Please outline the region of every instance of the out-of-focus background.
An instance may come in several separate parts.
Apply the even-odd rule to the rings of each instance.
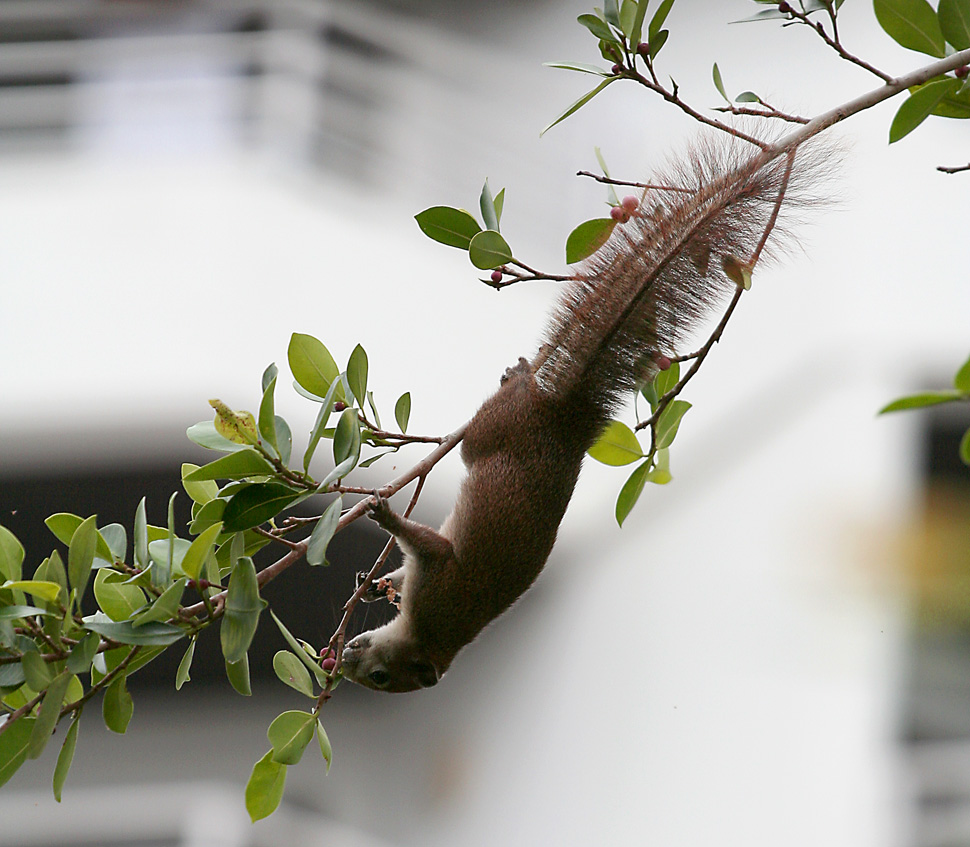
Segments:
[[[623,473],[587,466],[549,566],[532,592],[465,651],[437,688],[399,698],[343,687],[324,713],[336,757],[329,776],[313,758],[290,770],[282,808],[265,822],[249,825],[241,791],[275,713],[302,706],[268,669],[276,634],[261,626],[252,699],[238,698],[224,681],[214,639],[178,698],[171,661],[132,679],[136,710],[126,737],[112,736],[89,708],[62,804],[49,796],[56,742],[0,791],[0,843],[14,845],[265,845],[722,844],[848,847],[944,847],[970,843],[970,628],[967,471],[955,458],[961,422],[944,413],[876,420],[875,411],[901,392],[943,382],[967,356],[970,297],[964,258],[966,178],[934,171],[966,160],[965,125],[935,119],[892,148],[886,147],[892,103],[848,122],[831,207],[815,215],[795,256],[758,278],[716,352],[688,391],[693,404],[673,451],[673,484],[647,492],[621,532],[611,514]],[[242,409],[257,406],[262,368],[284,358],[291,331],[320,336],[341,363],[359,341],[370,354],[372,387],[387,416],[401,391],[413,392],[412,431],[446,433],[470,415],[508,364],[531,352],[556,286],[542,283],[495,292],[480,284],[464,255],[427,241],[411,218],[428,205],[474,206],[483,179],[508,188],[503,228],[518,254],[545,270],[561,268],[564,237],[578,221],[604,213],[602,186],[573,177],[601,147],[615,177],[640,178],[697,132],[694,124],[633,87],[618,85],[540,140],[537,131],[590,86],[587,77],[540,67],[546,60],[598,61],[575,0],[401,0],[4,1],[0,17],[0,519],[18,534],[36,564],[52,547],[41,518],[60,510],[128,523],[142,494],[158,524],[182,462],[207,458],[184,438],[185,427],[208,416],[210,396]],[[709,67],[717,59],[730,94],[750,88],[783,107],[811,115],[874,87],[875,79],[836,58],[800,27],[726,24],[758,10],[751,2],[679,0],[660,64],[695,105],[718,106]],[[320,644],[354,576],[381,537],[359,524],[335,544],[333,569],[288,574],[272,587],[293,629]],[[845,3],[840,21],[849,48],[894,73],[919,64],[877,29],[869,3]],[[461,469],[454,458],[435,472],[418,511],[431,524],[447,512]],[[281,382],[276,405],[300,437],[314,412]],[[379,462],[363,483],[390,473]]]

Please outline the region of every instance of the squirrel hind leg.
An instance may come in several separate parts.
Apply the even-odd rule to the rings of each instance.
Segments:
[[[533,373],[531,363],[524,357],[519,357],[517,364],[513,366],[508,367],[500,379],[500,384],[504,385],[516,376],[523,375],[530,375]]]

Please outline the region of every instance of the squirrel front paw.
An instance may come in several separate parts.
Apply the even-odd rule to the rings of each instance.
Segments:
[[[381,577],[370,582],[361,598],[363,602],[369,603],[385,599],[400,610],[401,593],[395,588],[391,578]],[[368,572],[357,572],[356,583],[358,588],[367,580]]]

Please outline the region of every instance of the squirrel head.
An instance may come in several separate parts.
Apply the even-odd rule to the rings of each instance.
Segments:
[[[435,685],[443,672],[419,646],[401,630],[399,617],[390,623],[378,629],[358,635],[345,646],[342,658],[342,668],[344,676],[352,681],[375,690],[395,693],[411,691]]]

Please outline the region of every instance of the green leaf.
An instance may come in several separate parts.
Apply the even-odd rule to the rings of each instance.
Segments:
[[[357,412],[354,408],[348,407],[342,412],[335,429],[333,443],[333,455],[335,464],[339,465],[348,460],[359,457],[361,441],[360,428]]]
[[[680,366],[679,362],[672,362],[669,368],[658,372],[654,378],[654,387],[658,398],[661,398],[676,386],[680,378]]]
[[[885,32],[903,47],[938,58],[944,57],[945,53],[944,39],[938,18],[936,13],[926,0],[874,0],[873,6],[878,21]]]
[[[44,521],[49,529],[64,545],[69,546],[76,531],[85,520],[78,516],[68,513],[59,513],[50,516]],[[111,550],[106,541],[97,532],[95,556],[109,562],[114,561]],[[87,520],[93,521],[97,519],[93,516]]]
[[[621,29],[619,10],[618,0],[605,0],[603,10],[604,16],[607,22],[618,29]]]
[[[100,528],[99,533],[111,551],[112,557],[109,562],[122,562],[126,561],[127,548],[127,534],[125,528],[121,524],[113,523]]]
[[[335,380],[328,391],[319,411],[310,436],[303,460],[304,470],[308,470],[313,455],[320,440],[325,435],[326,427],[333,410],[333,402],[340,385],[339,380]]]
[[[25,551],[17,538],[6,528],[0,525],[0,577],[6,580],[16,581],[22,578],[22,563],[24,559]]]
[[[327,675],[322,669],[307,653],[300,644],[271,609],[270,614],[287,643],[295,655],[303,662],[306,667],[315,677],[322,687],[327,681]]]
[[[618,466],[629,464],[643,458],[642,450],[635,434],[627,425],[619,421],[614,420],[607,427],[594,445],[589,449],[588,454],[594,459],[607,465]]]
[[[230,442],[246,446],[258,444],[259,437],[256,419],[252,413],[244,410],[237,412],[218,400],[209,400],[210,405],[215,409],[215,417],[213,423],[215,430]]]
[[[277,439],[275,405],[274,397],[277,378],[274,374],[268,384],[264,389],[259,408],[257,423],[259,435],[279,453]],[[275,370],[275,365],[269,366]]]
[[[93,658],[97,653],[101,639],[97,633],[88,633],[74,646],[66,662],[66,669],[75,675],[89,672]]]
[[[619,27],[634,50],[636,47],[636,42],[631,42],[634,25],[638,12],[638,4],[637,0],[622,0],[619,13]]]
[[[396,421],[402,433],[406,433],[411,407],[411,397],[409,392],[405,392],[397,400],[394,411]]]
[[[306,557],[307,562],[312,566],[322,565],[326,564],[326,550],[337,529],[341,514],[342,501],[339,495],[328,507],[316,524],[308,542]]]
[[[124,735],[133,713],[133,701],[127,689],[126,682],[126,675],[121,672],[108,686],[104,693],[102,708],[103,718],[106,727],[113,732]]]
[[[657,38],[668,15],[675,0],[663,0],[650,22],[648,30],[648,41],[652,47],[654,42]],[[654,55],[652,49],[651,54]]]
[[[34,582],[53,582],[60,586],[63,598],[68,598],[69,592],[68,588],[67,573],[60,555],[55,549],[50,556],[42,562],[40,566],[36,569],[32,578]]]
[[[958,51],[970,48],[970,0],[939,0],[937,14],[942,34],[946,40]]]
[[[188,482],[198,482],[207,480],[226,479],[239,479],[251,476],[270,474],[274,472],[273,466],[261,454],[250,448],[246,448],[220,458],[188,474],[185,478]]]
[[[688,401],[676,400],[671,401],[657,421],[656,434],[656,445],[658,449],[669,447],[675,437],[684,414],[692,407]]]
[[[896,114],[891,125],[889,135],[889,143],[895,143],[911,132],[930,115],[945,96],[952,95],[962,86],[959,80],[947,77],[929,82],[916,89],[902,104]]]
[[[181,569],[190,579],[199,580],[203,564],[213,549],[217,538],[223,530],[223,523],[219,521],[206,528],[192,542],[182,558]]]
[[[197,637],[193,636],[178,666],[175,681],[175,687],[176,691],[180,690],[183,685],[191,679],[190,674],[190,670],[194,654]]]
[[[332,356],[322,342],[310,335],[293,333],[288,348],[288,361],[290,369],[297,383],[308,391],[321,397],[325,396],[331,384],[340,373]]]
[[[962,392],[956,390],[946,390],[948,391],[928,392],[915,394],[900,398],[891,402],[879,410],[878,414],[925,407],[959,400],[963,398]]]
[[[669,470],[669,450],[665,448],[657,450],[654,459],[654,467],[647,475],[647,481],[660,485],[664,485],[668,483],[672,480],[672,476]]]
[[[326,769],[328,773],[332,763],[333,754],[331,743],[320,719],[318,718],[316,724],[316,734],[321,754],[327,765]]]
[[[611,218],[602,218],[585,221],[572,230],[566,241],[566,264],[573,264],[581,261],[594,253],[602,247],[610,237],[616,225],[616,221]]]
[[[612,72],[603,69],[595,65],[582,63],[570,62],[545,62],[543,66],[554,68],[570,70],[600,76],[606,78],[613,77]]]
[[[638,46],[642,39],[642,28],[648,6],[648,0],[640,0],[638,6],[629,36],[629,43],[634,49]]]
[[[166,621],[177,617],[178,611],[187,580],[183,578],[174,582],[154,601],[150,607],[135,617],[132,621],[133,627],[141,627],[150,622],[159,621]]]
[[[148,567],[150,563],[148,548],[149,541],[147,529],[146,506],[146,500],[143,496],[136,509],[133,528],[135,565],[144,569]]]
[[[159,622],[148,623],[136,628],[130,621],[114,622],[90,620],[85,619],[83,628],[97,633],[104,637],[124,644],[144,646],[168,646],[185,636],[185,632],[179,627]]]
[[[280,804],[284,790],[286,775],[286,766],[273,761],[273,751],[269,750],[254,766],[245,790],[245,798],[246,808],[253,823],[272,814]]]
[[[617,499],[615,509],[615,515],[618,525],[622,525],[636,503],[644,487],[647,475],[650,471],[652,466],[649,460],[639,465],[623,485]]]
[[[960,368],[954,376],[954,387],[965,394],[970,394],[970,358]]]
[[[306,747],[312,739],[316,722],[315,715],[305,712],[293,710],[284,712],[274,719],[267,731],[267,736],[273,748],[273,760],[281,764],[290,765],[298,764]]]
[[[746,18],[728,22],[733,24],[749,22],[755,22],[763,20],[781,19],[786,20],[790,19],[789,13],[780,12],[777,8],[764,10]],[[762,2],[762,0],[755,0],[755,2]]]
[[[553,127],[560,123],[581,108],[610,84],[616,81],[620,77],[611,76],[581,97],[568,107],[540,132],[540,137]]]
[[[281,650],[274,655],[273,662],[273,668],[278,678],[287,685],[311,698],[315,697],[311,678],[307,669],[298,657],[289,651]]]
[[[72,676],[69,672],[65,671],[54,678],[50,683],[44,696],[40,712],[33,726],[27,756],[31,759],[36,759],[41,755],[56,725],[67,688]]]
[[[359,343],[352,352],[349,359],[346,373],[351,392],[357,401],[359,408],[363,410],[367,391],[368,371],[368,357],[363,347]]]
[[[495,268],[506,263],[513,258],[511,250],[503,236],[497,232],[490,230],[485,230],[474,236],[469,244],[469,258],[475,267],[483,270]]]
[[[23,591],[48,602],[52,603],[56,601],[61,591],[61,586],[56,583],[47,581],[29,580],[23,580],[9,581],[9,580],[0,585],[0,589],[18,590]]]
[[[234,689],[242,696],[251,696],[252,693],[251,688],[248,655],[244,653],[241,659],[237,662],[232,662],[226,661],[225,665],[226,669],[227,678]]]
[[[602,19],[592,14],[583,14],[578,17],[577,21],[591,32],[597,39],[616,44],[620,43],[607,23]]]
[[[0,735],[0,786],[6,783],[26,760],[35,718],[22,717],[17,720]]]
[[[959,448],[959,454],[962,461],[970,466],[970,428],[963,434]]]
[[[292,432],[287,422],[278,414],[275,418],[275,427],[277,435],[277,446],[280,459],[283,464],[288,466],[290,461],[292,448]]]
[[[949,118],[965,120],[970,118],[970,88],[966,79],[964,79],[962,88],[952,94],[945,94],[933,111],[933,115]]]
[[[497,226],[501,221],[504,205],[505,190],[503,187],[493,199],[493,206],[495,210]]]
[[[214,420],[205,420],[188,427],[186,434],[190,441],[208,449],[212,449],[222,452],[234,452],[245,448],[245,445],[234,443],[216,431]]]
[[[486,229],[498,232],[499,228],[498,216],[496,212],[494,200],[486,177],[480,196],[479,203],[482,216]]]
[[[605,177],[610,178],[610,174],[604,157],[599,146],[594,146],[594,152],[599,165]],[[620,205],[620,200],[616,193],[615,188],[612,184],[606,184],[607,196],[609,205],[613,206]]]
[[[36,606],[20,605],[14,605],[10,606],[4,606],[0,607],[0,620],[15,620],[34,615],[48,615],[48,610]]]
[[[96,516],[91,516],[83,521],[74,532],[70,542],[68,556],[68,570],[69,584],[77,590],[77,601],[79,602],[85,590],[93,564],[97,539]]]
[[[137,585],[120,583],[114,580],[108,581],[114,572],[105,568],[98,571],[95,578],[93,592],[99,607],[112,621],[125,621],[146,604],[146,599],[144,593]]]
[[[713,81],[717,90],[725,101],[729,103],[730,99],[726,94],[721,75],[717,63],[715,62],[712,69]]]
[[[752,91],[743,91],[734,99],[736,103],[761,103],[761,98]]]
[[[200,535],[214,525],[221,524],[222,517],[227,501],[221,497],[213,500],[198,509],[193,508],[193,519],[189,526],[190,534]],[[243,484],[238,486],[238,490],[246,486]]]
[[[220,635],[223,654],[228,663],[238,663],[245,657],[256,631],[260,614],[267,603],[260,597],[256,572],[251,558],[245,556],[240,558],[233,569],[229,582],[223,619],[220,629]]]
[[[666,42],[669,35],[669,30],[661,30],[649,39],[649,49],[651,60],[655,59]]]
[[[472,238],[483,229],[472,215],[464,210],[446,206],[435,206],[424,210],[414,217],[422,231],[430,238],[445,245],[467,250]]]
[[[57,802],[61,802],[62,790],[72,763],[76,747],[79,725],[80,713],[72,723],[67,732],[56,762],[52,784],[54,797]]]
[[[39,653],[32,649],[25,652],[21,659],[21,666],[28,686],[36,692],[40,692],[49,686],[54,676],[50,666],[45,662]]]
[[[223,513],[223,532],[239,532],[259,525],[273,518],[286,508],[302,497],[304,493],[277,482],[266,482],[248,486],[230,499]]]

